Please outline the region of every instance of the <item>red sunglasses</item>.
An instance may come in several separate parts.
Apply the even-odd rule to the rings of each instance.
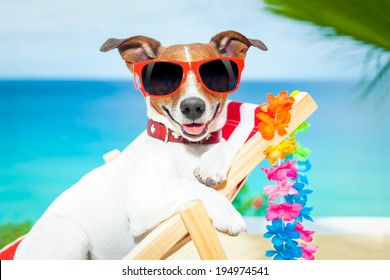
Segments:
[[[138,89],[145,95],[156,97],[166,97],[178,93],[185,80],[187,75],[190,70],[194,71],[199,81],[206,90],[214,94],[228,94],[234,92],[238,88],[240,81],[242,71],[244,67],[244,60],[230,57],[217,57],[204,60],[187,62],[171,60],[151,60],[134,64],[133,73],[134,71],[134,82],[136,89]]]

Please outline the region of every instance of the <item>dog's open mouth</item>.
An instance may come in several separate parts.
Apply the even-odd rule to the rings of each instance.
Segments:
[[[181,132],[184,137],[191,141],[198,141],[202,140],[203,136],[204,138],[208,132],[208,127],[209,125],[216,117],[220,107],[220,102],[216,107],[215,111],[212,118],[209,121],[205,122],[195,122],[183,124],[177,121],[171,114],[169,110],[169,109],[164,106],[162,106],[162,108],[166,113],[169,118],[178,125],[180,126]]]
[[[189,124],[182,124],[182,129],[185,134],[193,136],[198,136],[202,135],[206,132],[207,128],[207,123],[193,123]]]

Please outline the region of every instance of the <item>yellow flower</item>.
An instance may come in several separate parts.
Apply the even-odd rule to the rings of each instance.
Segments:
[[[277,146],[271,145],[264,151],[264,153],[268,159],[271,165],[274,165],[277,161],[278,159],[283,160],[285,159],[287,154],[288,155],[293,154],[296,150],[297,148],[295,144],[295,137],[293,137],[283,141],[278,145]]]

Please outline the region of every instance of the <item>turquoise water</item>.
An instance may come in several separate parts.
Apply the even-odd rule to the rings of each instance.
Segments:
[[[0,223],[9,221],[36,220],[56,197],[91,169],[103,164],[102,155],[115,148],[123,149],[144,129],[146,121],[144,101],[140,93],[133,90],[132,81],[0,81]],[[311,132],[299,135],[300,142],[313,150],[310,160],[313,166],[308,175],[311,188],[315,191],[310,197],[309,205],[314,206],[313,216],[390,216],[390,177],[387,166],[390,150],[388,146],[390,134],[390,118],[384,103],[378,107],[373,101],[360,102],[350,90],[352,84],[348,82],[242,82],[239,91],[231,95],[231,99],[254,103],[263,103],[267,92],[277,93],[282,90],[291,91],[297,89],[310,92],[320,107],[309,120],[312,125]],[[267,182],[263,173],[256,169],[248,180],[252,189],[261,192],[263,187]]]

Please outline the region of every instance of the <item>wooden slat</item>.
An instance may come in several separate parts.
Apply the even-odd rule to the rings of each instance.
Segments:
[[[201,259],[204,260],[226,260],[227,258],[225,253],[220,242],[215,229],[211,222],[208,214],[203,203],[200,201],[196,201],[191,203],[180,209],[179,212],[187,229]]]
[[[187,229],[181,217],[180,213],[177,213],[168,219],[163,222],[158,226],[141,241],[124,259],[139,260],[158,260],[163,259],[169,256],[167,254],[168,252],[173,253],[172,248],[188,235]]]
[[[162,258],[162,259],[166,259],[170,257],[172,255],[178,251],[187,244],[187,243],[191,241],[191,237],[187,230],[187,235],[171,248]]]
[[[115,160],[120,154],[120,151],[117,149],[115,149],[103,155],[104,162],[106,163],[106,164],[111,162]]]

